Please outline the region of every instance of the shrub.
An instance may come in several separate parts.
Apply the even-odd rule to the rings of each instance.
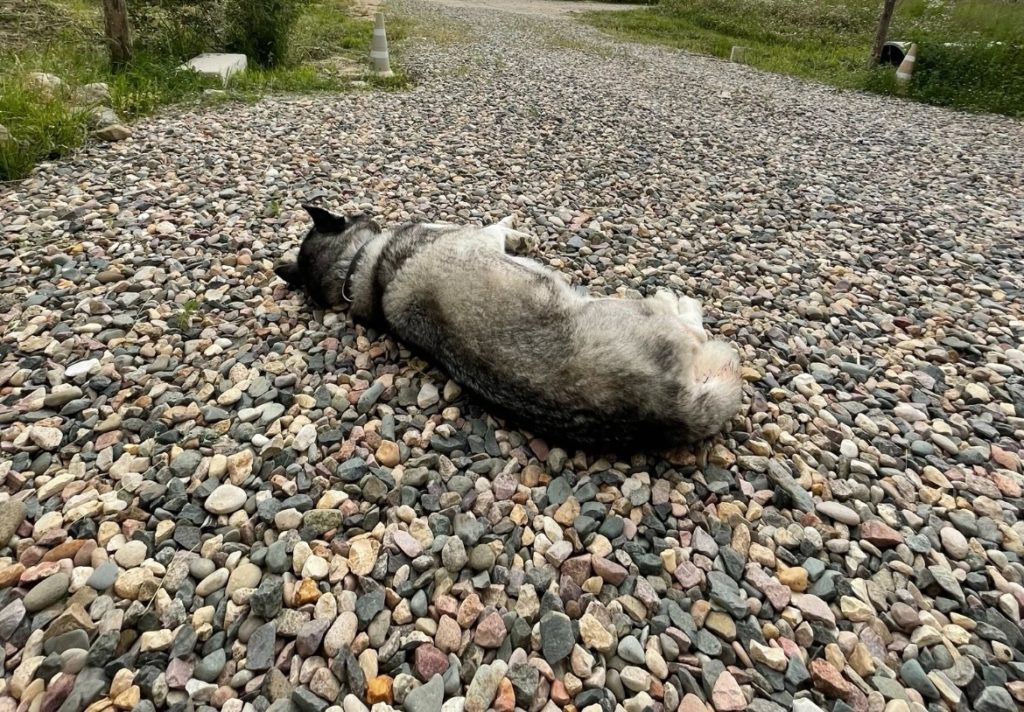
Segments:
[[[230,45],[233,50],[246,54],[253,63],[260,67],[271,67],[281,65],[287,61],[290,35],[308,0],[228,0],[227,19],[230,30]]]
[[[134,39],[137,47],[155,56],[161,56],[182,60],[203,52],[216,50],[223,47],[226,39],[225,24],[225,0],[133,0],[128,3]]]

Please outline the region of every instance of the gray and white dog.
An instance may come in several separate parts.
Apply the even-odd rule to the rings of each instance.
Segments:
[[[350,303],[352,319],[387,330],[511,420],[530,431],[583,447],[668,447],[699,442],[719,432],[741,408],[741,384],[738,355],[727,343],[707,339],[699,302],[662,290],[645,299],[596,298],[570,286],[559,274],[526,257],[507,254],[506,249],[535,248],[536,238],[513,229],[511,217],[484,228],[446,224],[413,223],[382,230],[366,216],[346,217],[304,205],[314,224],[302,242],[297,262],[277,264],[274,271],[293,288],[302,288],[323,309]]]

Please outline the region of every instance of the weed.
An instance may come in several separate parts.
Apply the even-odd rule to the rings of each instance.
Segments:
[[[80,107],[74,107],[63,94],[48,95],[32,86],[21,76],[0,76],[0,121],[10,133],[10,139],[0,142],[0,180],[25,174],[37,161],[54,159],[65,155],[81,144],[87,132],[88,111]]]
[[[181,305],[178,311],[175,315],[174,319],[177,326],[180,331],[184,331],[190,328],[191,324],[192,318],[199,309],[199,304],[197,300],[193,298],[188,300]]]
[[[371,76],[367,77],[367,83],[371,86],[375,88],[387,90],[399,90],[407,88],[412,84],[411,80],[406,74],[399,70],[395,70],[393,76],[389,77],[383,77]]]
[[[294,65],[327,58],[331,56],[357,53],[361,55],[368,52],[374,23],[366,19],[352,17],[347,11],[347,3],[329,0],[310,4],[297,22],[289,50],[290,60]],[[394,38],[394,23],[388,23],[388,39]]]
[[[231,82],[232,93],[251,94],[258,96],[269,93],[330,91],[342,89],[343,85],[339,80],[319,73],[312,67],[304,65],[270,70],[250,70],[233,78]]]
[[[148,54],[141,54],[136,57],[132,64],[124,71],[105,78],[110,88],[113,107],[121,116],[131,119],[150,114],[161,106],[174,103],[198,94],[204,89],[219,87],[220,83],[218,79],[191,72],[177,71],[178,62]]]

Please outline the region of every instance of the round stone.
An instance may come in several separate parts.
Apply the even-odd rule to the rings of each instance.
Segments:
[[[239,487],[229,484],[221,484],[210,494],[205,503],[206,510],[214,514],[230,514],[241,509],[244,505],[248,497],[247,493]]]
[[[114,559],[118,565],[124,568],[133,568],[139,566],[145,559],[147,555],[147,548],[145,543],[141,541],[131,541],[119,548],[114,554]]]

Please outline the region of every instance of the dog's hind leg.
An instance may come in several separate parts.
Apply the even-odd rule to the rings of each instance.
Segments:
[[[481,234],[487,235],[489,242],[492,238],[497,241],[496,246],[500,251],[514,255],[525,255],[537,249],[539,245],[539,241],[534,235],[514,229],[515,215],[509,215],[498,222],[482,229]]]
[[[678,303],[677,312],[684,325],[693,331],[701,342],[707,341],[707,334],[703,326],[703,311],[700,302],[690,297],[683,296],[678,298]]]
[[[660,313],[667,314],[678,317],[685,327],[693,333],[695,338],[701,343],[705,342],[708,338],[703,326],[703,314],[701,304],[696,300],[687,296],[678,297],[668,289],[658,289],[654,294],[647,298],[647,302]]]
[[[666,314],[674,316],[679,314],[679,300],[676,295],[667,289],[659,289],[647,298],[648,304],[655,309],[657,313]]]

